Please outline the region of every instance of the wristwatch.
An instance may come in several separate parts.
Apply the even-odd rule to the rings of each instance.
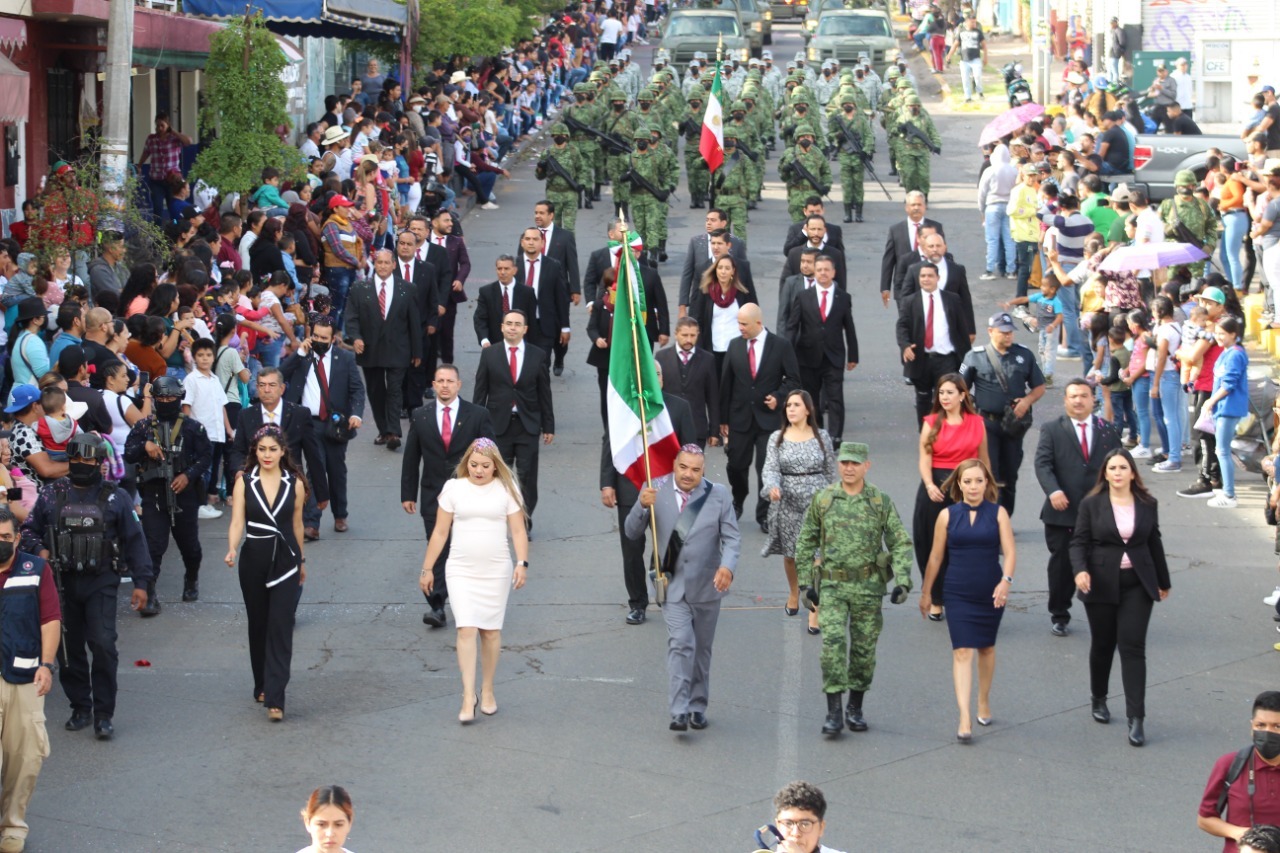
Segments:
[[[41,667],[45,667],[49,669],[51,674],[55,671],[52,663],[42,661],[39,665]]]
[[[1011,585],[1012,585],[1013,581],[1013,577],[1007,575],[1003,575],[1003,580]]]

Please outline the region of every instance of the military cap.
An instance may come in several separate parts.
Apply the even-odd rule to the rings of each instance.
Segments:
[[[794,60],[798,63],[805,60],[805,55],[804,51],[797,51],[794,56]]]
[[[1185,169],[1177,172],[1175,176],[1175,186],[1195,186],[1198,182],[1193,172]]]
[[[772,60],[773,56],[771,50],[762,50],[761,59],[764,60]]]
[[[850,442],[846,441],[841,444],[838,456],[838,462],[852,462],[860,464],[866,462],[869,455],[869,447],[866,443],[858,442]]]
[[[785,66],[787,71],[793,71],[798,67],[794,61],[788,61]]]

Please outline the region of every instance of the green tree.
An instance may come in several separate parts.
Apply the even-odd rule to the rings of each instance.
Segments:
[[[200,114],[201,133],[215,137],[198,155],[192,169],[192,179],[202,179],[222,192],[247,194],[260,182],[262,168],[269,166],[279,168],[284,175],[301,177],[303,165],[297,150],[283,141],[277,131],[292,127],[286,110],[287,91],[279,76],[287,63],[286,57],[259,15],[234,21],[211,38],[209,58],[205,70],[205,105]]]

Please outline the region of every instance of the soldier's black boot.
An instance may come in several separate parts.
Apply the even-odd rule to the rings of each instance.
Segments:
[[[863,716],[862,705],[864,691],[850,691],[845,720],[850,730],[857,732],[867,731],[868,726]]]
[[[890,166],[889,177],[898,177],[898,172],[896,168],[896,163],[892,158],[890,162]]]
[[[758,208],[758,203],[756,199],[752,199],[747,202],[747,210],[754,210]]]
[[[199,596],[198,585],[198,576],[194,574],[188,573],[184,577],[182,600],[188,603],[198,601]]]
[[[668,255],[666,249],[666,239],[659,240],[659,245],[657,251],[658,256],[657,260],[661,262],[666,262],[668,259]]]
[[[853,204],[844,204],[844,214],[843,223],[849,223],[853,222]]]
[[[859,202],[854,204],[855,214],[855,222],[860,223],[864,222],[863,215],[863,202]]]
[[[591,198],[594,201],[601,201],[601,194],[600,192],[601,184],[597,182],[594,186]]]
[[[152,617],[159,614],[161,610],[161,606],[156,593],[154,581],[147,587],[147,603],[141,608],[139,612],[142,617]]]
[[[827,714],[822,729],[823,735],[838,735],[844,729],[844,722],[842,718],[842,692],[826,693],[827,703]]]

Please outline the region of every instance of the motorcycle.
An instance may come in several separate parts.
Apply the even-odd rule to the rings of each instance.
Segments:
[[[1014,108],[1033,102],[1031,87],[1022,75],[1022,64],[1017,62],[1010,62],[1001,69],[1006,87],[1006,91],[1010,107]]]

